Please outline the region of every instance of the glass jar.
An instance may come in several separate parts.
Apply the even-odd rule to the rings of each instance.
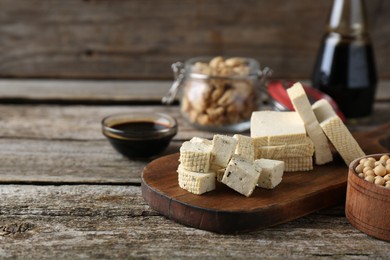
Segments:
[[[184,64],[180,62],[174,63],[172,67],[175,76],[175,80],[167,96],[163,98],[163,103],[168,104],[172,103],[179,89],[181,89],[180,106],[181,112],[184,118],[194,126],[202,130],[224,132],[241,132],[250,129],[250,119],[252,112],[260,109],[261,101],[261,90],[264,86],[266,80],[272,73],[269,68],[260,69],[258,62],[254,59],[237,57],[226,58],[218,56],[213,58],[207,57],[199,57],[188,60]]]

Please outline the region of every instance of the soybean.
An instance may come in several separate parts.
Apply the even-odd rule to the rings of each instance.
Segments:
[[[388,154],[382,155],[377,161],[375,158],[371,157],[361,159],[355,169],[356,174],[361,178],[371,183],[390,189],[390,157]]]

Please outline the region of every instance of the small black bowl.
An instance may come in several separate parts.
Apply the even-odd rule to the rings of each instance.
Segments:
[[[120,153],[129,158],[140,157],[150,157],[159,154],[167,148],[172,138],[177,134],[178,128],[176,120],[168,115],[160,113],[152,113],[136,112],[134,113],[128,113],[116,114],[105,117],[102,121],[102,132],[107,138],[115,149]]]

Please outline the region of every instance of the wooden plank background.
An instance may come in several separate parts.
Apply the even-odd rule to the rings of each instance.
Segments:
[[[33,78],[79,78],[102,79],[172,79],[170,64],[176,61],[204,55],[234,55],[254,57],[263,64],[274,69],[276,78],[309,78],[321,37],[325,30],[325,25],[332,0],[313,1],[309,0],[246,0],[242,1],[220,0],[216,1],[200,0],[124,0],[120,1],[102,0],[32,0],[28,1],[16,0],[0,0],[0,77]],[[380,0],[371,0],[367,4],[372,38],[375,46],[379,74],[382,79],[390,78],[389,48],[388,43],[390,39],[390,1]]]
[[[136,80],[72,80],[50,79],[0,79],[0,103],[47,103],[100,104],[124,104],[128,105],[141,104],[161,104],[161,98],[167,94],[172,84],[172,80],[165,80],[161,81],[155,80],[144,81]],[[376,102],[390,102],[390,80],[381,80],[378,85],[375,98]],[[176,95],[176,100],[180,100],[180,95]],[[301,82],[308,84],[307,80]]]

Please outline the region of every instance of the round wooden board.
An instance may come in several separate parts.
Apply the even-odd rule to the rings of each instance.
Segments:
[[[253,194],[248,198],[236,192],[223,184],[217,183],[216,190],[200,195],[194,195],[179,187],[177,176],[177,172],[179,153],[159,158],[148,164],[144,169],[141,182],[142,194],[147,203],[155,210],[169,218],[182,224],[201,229],[221,233],[234,233],[250,231],[286,222],[303,216],[323,208],[345,202],[348,168],[339,156],[335,156],[334,162],[321,166],[315,166],[314,170],[306,172],[288,172],[284,174],[282,183],[272,190],[256,188]],[[388,150],[380,144],[377,136],[370,133],[359,135],[359,142],[367,154],[379,152]]]

